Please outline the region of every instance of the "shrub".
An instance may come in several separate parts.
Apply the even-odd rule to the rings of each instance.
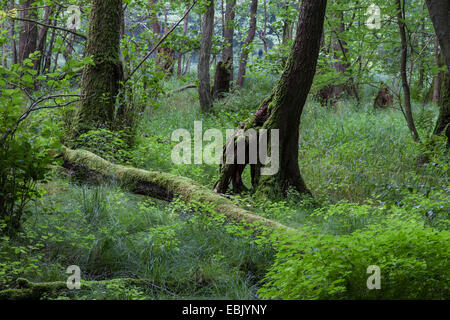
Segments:
[[[388,217],[382,222],[368,226],[349,235],[340,236],[315,233],[301,234],[279,244],[275,262],[267,274],[263,286],[258,292],[263,298],[276,299],[448,299],[450,295],[449,286],[449,257],[448,244],[450,240],[450,232],[436,230],[426,226],[422,219],[416,215],[406,216],[394,215]],[[367,268],[373,264],[381,269],[381,290],[368,290],[367,285],[368,276]]]
[[[57,149],[61,146],[54,137],[54,128],[51,121],[33,122],[26,119],[27,114],[21,109],[24,102],[24,95],[19,87],[9,89],[3,79],[18,83],[17,74],[0,66],[0,73],[2,77],[0,84],[1,91],[0,96],[0,219],[6,224],[3,233],[14,235],[20,228],[22,218],[26,212],[26,205],[40,194],[37,182],[45,182],[46,175],[50,171],[49,167],[55,161],[49,151]],[[19,68],[19,72],[25,73],[21,80],[23,85],[31,85],[33,80],[28,72],[32,71],[28,66],[33,64],[30,59],[25,59],[24,66]]]
[[[111,131],[107,129],[90,130],[77,138],[76,145],[94,153],[101,157],[114,162],[126,162],[128,158],[127,154],[128,146],[127,140],[128,136],[124,131]]]

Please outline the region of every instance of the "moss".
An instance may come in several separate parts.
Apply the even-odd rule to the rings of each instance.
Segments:
[[[79,165],[108,177],[115,179],[121,183],[124,187],[134,191],[144,184],[148,187],[153,187],[153,190],[159,190],[160,193],[146,194],[152,196],[160,196],[166,194],[165,200],[171,200],[172,196],[179,196],[186,202],[194,201],[205,203],[213,204],[217,213],[225,216],[229,219],[240,222],[249,223],[257,223],[275,229],[294,230],[279,223],[262,217],[247,211],[236,206],[229,200],[221,196],[188,178],[162,172],[152,172],[140,169],[113,164],[90,152],[83,150],[72,150],[64,148],[64,158],[67,163]],[[148,191],[148,188],[141,188]]]
[[[13,289],[9,289],[0,291],[0,300],[37,300],[44,299],[48,297],[56,297],[61,295],[68,290],[67,283],[62,281],[50,282],[34,283],[26,279],[20,278],[16,281],[19,288]],[[81,281],[81,289],[98,285],[106,286],[110,284],[119,284],[127,286],[141,287],[146,288],[155,286],[150,280],[129,278],[118,278],[116,279],[93,281]]]
[[[119,93],[120,83],[123,79],[123,71],[122,62],[120,56],[120,32],[121,10],[121,0],[93,0],[90,18],[89,28],[89,32],[86,55],[93,58],[94,65],[86,65],[83,72],[82,89],[82,94],[87,97],[81,102],[78,122],[75,134],[77,136],[95,128],[111,128],[114,118],[114,110],[117,93]]]

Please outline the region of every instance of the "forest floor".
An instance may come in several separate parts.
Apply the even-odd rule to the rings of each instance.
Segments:
[[[99,283],[84,287],[79,291],[62,291],[48,298],[100,299],[255,299],[262,280],[275,260],[275,249],[269,245],[259,243],[257,237],[232,226],[224,227],[224,222],[208,214],[209,209],[203,205],[176,200],[170,203],[124,192],[113,180],[100,185],[79,184],[63,174],[55,172],[40,200],[30,206],[31,213],[21,237],[13,245],[5,263],[9,266],[3,277],[11,285],[19,275],[33,282],[66,281],[66,266],[77,265],[81,268],[83,280],[99,280],[123,278],[146,279],[148,286],[127,286],[120,282]],[[417,161],[423,151],[412,140],[400,110],[373,110],[369,92],[359,107],[353,101],[344,101],[326,109],[310,99],[302,117],[299,157],[301,172],[315,198],[299,198],[294,194],[283,200],[256,199],[250,193],[231,197],[236,204],[265,217],[298,229],[314,226],[324,234],[349,235],[383,218],[352,214],[372,206],[381,206],[432,193],[434,204],[448,201],[448,165],[448,156],[436,154],[426,164]],[[126,154],[126,164],[149,170],[158,170],[188,177],[212,189],[218,175],[218,167],[213,165],[173,165],[170,152],[177,143],[170,141],[173,130],[183,128],[193,132],[194,121],[203,121],[203,130],[214,128],[221,130],[233,129],[255,111],[260,102],[267,96],[273,83],[267,80],[245,89],[240,94],[231,94],[215,105],[213,114],[206,116],[199,111],[196,89],[188,90],[160,98],[145,110],[139,128],[136,146]],[[417,128],[425,136],[437,117],[437,107],[416,103],[414,107]],[[170,81],[168,91],[184,85],[178,81]],[[247,168],[243,181],[249,186],[250,176]]]

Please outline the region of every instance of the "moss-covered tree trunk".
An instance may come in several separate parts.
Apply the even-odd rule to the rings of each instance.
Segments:
[[[447,138],[447,147],[450,146],[450,76],[448,72],[445,72],[443,78],[441,89],[440,102],[439,101],[440,109],[439,115],[434,132],[435,135],[441,135],[445,134]]]
[[[434,132],[435,135],[439,135],[446,134],[448,141],[447,146],[450,146],[450,80],[449,76],[450,70],[450,4],[448,0],[426,0],[431,19],[433,23],[438,40],[441,48],[442,54],[448,70],[443,74],[440,95],[440,111]]]
[[[87,65],[83,72],[81,91],[85,97],[80,106],[78,123],[75,134],[76,136],[96,128],[111,128],[113,124],[116,98],[118,94],[123,76],[123,69],[122,62],[120,58],[120,35],[122,0],[92,0],[87,48],[86,55],[93,57],[94,65]]]
[[[303,0],[301,6],[297,34],[289,57],[283,73],[269,98],[264,101],[256,114],[239,128],[246,130],[251,129],[279,129],[279,171],[273,176],[260,176],[261,163],[251,165],[253,187],[264,194],[283,193],[291,186],[301,193],[310,193],[306,186],[300,173],[298,156],[299,144],[299,128],[302,112],[314,78],[319,51],[327,0]],[[219,193],[226,193],[231,182],[235,192],[240,192],[244,187],[241,176],[246,164],[238,164],[235,160],[233,164],[224,164],[221,168],[220,178],[215,186],[215,191]],[[238,133],[227,142],[234,145],[236,150],[237,146]],[[224,161],[227,155],[224,151]],[[246,149],[250,149],[247,142]]]

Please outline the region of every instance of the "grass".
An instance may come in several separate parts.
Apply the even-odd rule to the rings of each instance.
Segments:
[[[267,247],[256,246],[251,238],[233,235],[225,231],[222,222],[211,219],[202,213],[194,214],[188,206],[178,201],[170,204],[122,192],[114,185],[86,186],[77,186],[59,178],[46,185],[47,193],[42,203],[37,206],[25,226],[25,234],[32,237],[21,241],[31,241],[42,244],[39,257],[33,264],[39,266],[39,272],[30,271],[28,279],[38,282],[65,281],[67,277],[64,272],[65,266],[77,265],[82,269],[82,280],[98,280],[122,278],[132,278],[145,279],[155,284],[157,289],[140,293],[137,297],[156,299],[202,299],[206,298],[229,299],[252,299],[256,297],[257,284],[270,264],[273,251]],[[75,298],[87,299],[98,298],[103,295],[94,289],[78,293]],[[35,249],[26,252],[30,257],[36,254]],[[114,298],[109,295],[102,298]]]
[[[258,242],[252,236],[208,215],[208,209],[175,201],[168,203],[126,193],[113,183],[101,185],[78,185],[55,173],[50,183],[44,186],[46,194],[32,206],[24,230],[17,239],[0,239],[1,256],[4,262],[0,262],[0,286],[13,287],[18,276],[37,282],[66,280],[65,268],[70,265],[81,266],[83,280],[99,280],[123,278],[145,279],[151,283],[147,288],[128,286],[118,282],[88,286],[76,294],[66,292],[58,298],[98,299],[255,299],[264,276],[274,261],[274,249]],[[384,219],[383,215],[373,215],[372,211],[381,212],[386,204],[392,212],[397,208],[405,208],[424,217],[428,224],[441,230],[447,230],[448,204],[448,153],[437,147],[428,154],[428,161],[421,163],[417,161],[425,146],[413,143],[401,111],[393,110],[372,111],[370,98],[359,106],[350,101],[343,101],[333,108],[323,108],[311,99],[307,102],[302,119],[299,156],[301,172],[315,199],[300,198],[294,193],[284,200],[255,199],[251,193],[232,197],[236,204],[263,216],[297,228],[314,226],[326,234],[347,235]],[[130,164],[149,170],[160,170],[191,178],[211,188],[217,179],[218,167],[210,165],[174,165],[171,161],[171,135],[174,130],[184,128],[193,132],[194,121],[203,121],[203,129],[233,129],[255,111],[259,104],[268,94],[273,83],[269,79],[254,83],[216,103],[212,115],[203,115],[199,110],[196,90],[189,90],[170,96],[160,96],[156,108],[148,107],[143,114],[135,147],[130,154]],[[423,138],[429,134],[437,114],[437,107],[414,104],[414,109],[418,127]],[[184,84],[171,79],[167,84],[169,91]],[[444,217],[442,222],[428,218],[430,213]],[[243,180],[249,185],[249,174],[246,170]]]

